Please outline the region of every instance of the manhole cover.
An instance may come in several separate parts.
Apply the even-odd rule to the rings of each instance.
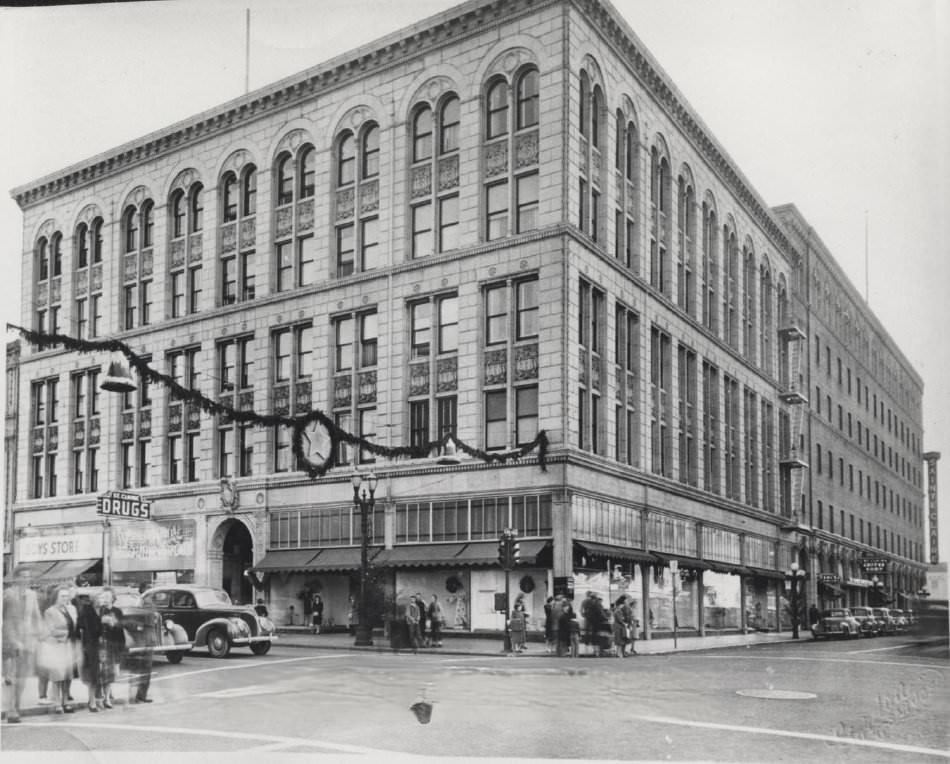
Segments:
[[[794,700],[813,699],[818,696],[813,693],[797,691],[770,689],[750,689],[748,690],[740,690],[736,693],[742,696],[767,699]]]

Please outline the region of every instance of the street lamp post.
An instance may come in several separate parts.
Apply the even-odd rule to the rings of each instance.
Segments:
[[[361,528],[360,589],[358,613],[358,623],[356,627],[355,646],[366,646],[373,645],[371,617],[369,610],[367,598],[367,587],[369,571],[368,557],[369,535],[369,516],[375,506],[375,493],[377,485],[377,477],[372,473],[367,477],[366,486],[363,488],[363,476],[359,471],[355,471],[352,476],[351,481],[354,493],[354,504],[360,510]]]
[[[876,606],[882,604],[884,597],[883,588],[884,590],[884,582],[879,579],[877,575],[873,575],[871,581],[871,589],[873,602],[871,606]]]
[[[800,586],[804,581],[806,575],[805,571],[800,569],[798,562],[793,561],[790,566],[789,570],[785,571],[785,587],[789,595],[792,620],[792,639],[799,639],[799,606]]]

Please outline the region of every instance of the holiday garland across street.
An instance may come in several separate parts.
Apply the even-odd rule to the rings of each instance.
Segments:
[[[437,440],[413,446],[386,447],[339,428],[330,416],[317,409],[294,417],[272,414],[259,414],[252,410],[240,410],[206,397],[198,391],[183,386],[171,377],[156,370],[126,344],[116,339],[84,340],[57,333],[48,334],[34,331],[8,323],[7,328],[16,331],[31,345],[41,350],[58,346],[79,353],[106,352],[122,354],[142,378],[165,387],[178,400],[198,406],[204,412],[211,415],[222,415],[234,421],[268,428],[284,426],[292,428],[292,451],[311,479],[321,477],[334,465],[339,444],[345,443],[386,458],[423,458],[444,448],[449,441],[470,457],[487,462],[502,463],[521,458],[537,449],[539,466],[546,471],[547,438],[544,430],[540,431],[532,442],[518,447],[498,452],[488,452],[474,447],[449,434]],[[304,429],[315,423],[322,425],[329,435],[332,445],[326,460],[321,463],[312,462],[303,451]]]

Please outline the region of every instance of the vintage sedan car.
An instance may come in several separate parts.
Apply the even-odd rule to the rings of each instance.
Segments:
[[[813,626],[812,633],[814,639],[838,637],[843,638],[859,638],[861,634],[861,626],[858,620],[852,615],[850,610],[846,608],[832,608],[821,612],[818,623]]]
[[[164,654],[169,663],[179,663],[186,652],[192,649],[192,644],[183,628],[170,621],[163,619],[156,609],[143,603],[137,591],[121,587],[112,587],[115,594],[115,605],[122,613],[121,623],[126,633],[126,650],[123,658],[146,652],[157,654]],[[87,602],[94,604],[103,586],[77,588],[77,604],[81,605]]]
[[[857,619],[861,627],[861,634],[864,636],[877,636],[883,633],[884,626],[884,622],[875,617],[872,608],[860,606],[856,606],[851,608],[852,615]]]
[[[891,616],[895,619],[895,629],[897,633],[906,633],[909,627],[909,623],[904,611],[900,609],[891,609],[890,612]]]
[[[159,611],[163,619],[172,621],[182,627],[195,647],[205,646],[212,657],[222,658],[228,655],[233,646],[249,646],[254,655],[264,655],[269,651],[273,640],[277,639],[276,627],[269,618],[257,615],[253,607],[234,605],[226,591],[209,586],[179,584],[151,588],[142,595],[143,602]]]
[[[883,624],[883,633],[886,635],[895,634],[897,631],[897,623],[895,619],[888,608],[873,608],[873,613]]]

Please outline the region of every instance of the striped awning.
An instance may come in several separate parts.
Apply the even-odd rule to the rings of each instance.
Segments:
[[[491,541],[475,542],[468,543],[462,551],[454,559],[455,564],[468,565],[498,565],[498,540]],[[532,539],[530,540],[519,540],[521,564],[533,564],[538,556],[550,542],[548,539]]]
[[[374,558],[373,563],[375,567],[442,567],[454,564],[456,557],[466,546],[462,542],[453,544],[429,544],[398,546],[391,549],[384,549]]]
[[[641,549],[637,549],[588,541],[576,541],[577,546],[590,555],[611,559],[624,560],[647,563],[654,563],[658,560],[654,555]]]
[[[320,552],[314,549],[290,549],[286,550],[271,550],[252,569],[259,573],[285,571],[289,572],[298,571],[304,571],[309,569],[308,565]]]
[[[696,570],[708,570],[712,568],[708,562],[694,558],[655,552],[652,554],[661,562],[668,563],[672,561],[676,561],[679,567]]]

